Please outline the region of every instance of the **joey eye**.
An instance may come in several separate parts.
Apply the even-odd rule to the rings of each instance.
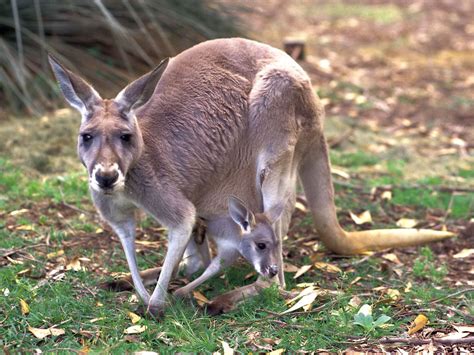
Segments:
[[[266,249],[266,244],[264,243],[257,243],[257,245],[258,249],[262,250]]]
[[[82,141],[85,143],[89,142],[93,139],[92,135],[85,133],[86,134],[81,134]]]
[[[132,137],[132,135],[130,134],[122,134],[120,137],[121,140],[125,142],[130,142]]]

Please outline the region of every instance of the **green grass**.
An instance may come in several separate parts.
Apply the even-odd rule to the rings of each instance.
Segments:
[[[359,18],[362,20],[371,21],[382,24],[390,24],[402,20],[403,16],[403,11],[398,6],[390,4],[382,5],[349,4],[344,4],[336,2],[332,2],[328,4],[319,5],[317,9],[319,13],[322,13],[331,18],[340,19],[345,19],[351,17]]]
[[[0,202],[6,218],[0,221],[0,249],[19,248],[28,254],[11,255],[11,259],[22,261],[18,263],[7,262],[0,270],[0,345],[11,352],[28,351],[38,348],[43,351],[66,352],[88,349],[94,352],[120,353],[151,349],[161,353],[222,351],[222,340],[244,353],[259,351],[254,344],[272,349],[315,351],[322,348],[334,351],[347,349],[349,337],[368,337],[370,342],[388,335],[400,336],[415,316],[401,313],[400,302],[408,310],[430,309],[426,314],[434,325],[437,321],[467,323],[458,313],[448,319],[444,308],[429,306],[433,300],[448,296],[458,289],[443,286],[449,265],[438,263],[436,255],[427,247],[421,249],[412,264],[402,265],[402,277],[396,277],[383,265],[387,262],[379,257],[370,258],[360,263],[358,259],[334,259],[324,255],[322,261],[340,266],[342,273],[330,274],[312,269],[297,280],[292,279],[293,274],[287,274],[288,289],[299,289],[297,283],[314,281],[318,287],[332,293],[317,298],[313,307],[321,307],[320,311],[301,315],[272,316],[268,311],[278,313],[288,308],[275,288],[265,290],[260,296],[246,301],[231,313],[216,317],[207,316],[192,300],[173,301],[162,320],[141,319],[139,323],[148,327],[142,334],[127,336],[122,332],[132,325],[127,313],[136,309],[137,304],[129,302],[132,292],[116,293],[102,290],[97,286],[108,277],[96,271],[121,272],[128,270],[118,242],[110,243],[108,235],[94,233],[100,226],[94,216],[71,210],[67,218],[60,218],[58,213],[66,213],[61,202],[93,212],[88,195],[86,176],[82,172],[43,178],[27,173],[1,158]],[[416,215],[431,209],[447,208],[450,196],[421,189],[394,189],[392,199],[383,208],[400,204],[411,207]],[[249,265],[239,264],[201,286],[199,290],[209,298],[236,287],[252,282],[256,277],[244,281],[244,276],[253,270]],[[375,318],[383,314],[392,318],[386,327],[367,330],[353,322],[359,307],[352,307],[349,303],[356,294],[364,303],[372,305]],[[338,188],[338,204],[343,210],[370,209],[376,222],[382,207],[378,201],[363,200],[357,192],[346,188]],[[348,167],[374,166],[380,158],[356,151],[356,153],[334,153],[336,164]],[[58,266],[63,266],[76,257],[89,259],[81,264],[86,271],[66,271],[62,278],[44,281],[45,273]],[[142,249],[138,261],[141,268],[153,266],[162,260],[164,249]],[[64,335],[38,340],[28,330],[29,326],[39,328],[55,326],[65,331]],[[386,162],[387,172],[398,184],[402,179],[403,161]],[[471,197],[455,196],[449,218],[459,217]],[[149,217],[139,223],[139,229],[150,237],[156,225]],[[473,294],[466,294],[464,300],[447,298],[443,305],[458,307],[462,302],[473,303]],[[385,291],[389,289],[399,290],[401,297],[397,302],[390,301]],[[429,186],[443,184],[443,179],[426,179],[418,183]],[[20,309],[20,298],[30,305],[30,314],[23,315]],[[48,253],[65,250],[64,256],[48,259]],[[308,257],[302,260],[289,260],[296,265],[312,263]],[[12,217],[9,212],[24,208],[29,212]],[[305,228],[310,227],[310,217],[305,217],[300,224]],[[18,230],[18,226],[31,226],[33,231]],[[44,241],[48,235],[49,246],[36,246]],[[279,343],[270,345],[261,339],[271,339]],[[375,179],[367,179],[365,187],[374,184]],[[405,292],[409,282],[414,286]],[[39,212],[35,208],[39,205],[43,206]],[[471,179],[467,172],[464,178]]]

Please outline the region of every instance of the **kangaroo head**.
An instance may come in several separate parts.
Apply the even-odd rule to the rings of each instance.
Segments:
[[[156,85],[167,65],[168,60],[164,60],[157,68],[129,84],[113,99],[102,99],[92,86],[80,77],[65,68],[53,57],[49,55],[49,61],[62,92],[69,104],[80,112],[82,116],[78,140],[78,154],[81,161],[88,171],[90,188],[98,192],[108,194],[123,189],[128,171],[140,157],[143,149],[143,140],[134,109],[146,103],[153,93]]]
[[[239,226],[241,231],[240,252],[245,259],[252,264],[256,271],[260,273],[262,276],[272,278],[278,274],[278,265],[280,245],[280,241],[274,230],[273,224],[279,219],[284,209],[284,204],[277,205],[269,211],[259,214],[255,214],[247,208],[241,200],[235,197],[230,197],[228,207],[230,216],[235,223]]]

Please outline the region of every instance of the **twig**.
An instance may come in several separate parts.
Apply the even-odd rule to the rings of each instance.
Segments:
[[[429,303],[431,304],[435,304],[443,300],[457,296],[467,292],[474,292],[474,288],[466,288],[468,289],[461,290],[448,295],[434,300]]]
[[[409,345],[419,345],[428,344],[432,342],[435,344],[451,345],[458,344],[474,344],[474,337],[465,337],[467,338],[455,339],[432,338],[428,339],[406,338],[382,338],[379,342],[383,344],[388,344],[401,343]]]

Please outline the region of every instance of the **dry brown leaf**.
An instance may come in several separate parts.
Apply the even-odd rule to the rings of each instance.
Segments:
[[[66,270],[81,271],[85,269],[81,266],[81,262],[79,258],[80,257],[74,257],[73,259],[68,262],[66,266]]]
[[[454,326],[453,324],[453,328],[455,328],[458,332],[463,333],[474,333],[474,326],[455,325]]]
[[[299,309],[302,308],[306,311],[309,310],[312,304],[320,292],[315,290],[313,290],[313,291],[308,294],[307,294],[302,297],[291,307],[287,310],[280,313],[281,315],[285,314],[290,313]]]
[[[357,296],[353,296],[355,297],[352,297],[348,304],[352,307],[358,309],[359,309],[360,306],[362,302],[360,298]]]
[[[466,337],[469,336],[469,333],[455,332],[453,332],[446,335],[439,339],[448,340],[458,340]]]
[[[393,253],[386,253],[388,254],[383,254],[382,257],[384,259],[392,262],[396,264],[400,265],[402,264],[397,255]]]
[[[338,176],[343,178],[346,179],[350,179],[350,174],[340,168],[332,167],[331,168],[331,173]]]
[[[21,314],[26,315],[30,313],[30,308],[26,301],[25,301],[22,299],[20,299]]]
[[[401,228],[413,228],[419,223],[418,220],[415,219],[401,218],[396,223],[397,226]]]
[[[147,326],[143,325],[133,325],[124,330],[124,333],[127,334],[139,334],[144,332],[147,328]]]
[[[18,210],[15,210],[9,213],[11,216],[15,216],[23,214],[29,211],[28,209],[22,209]]]
[[[106,317],[100,317],[92,319],[88,322],[93,323],[94,323],[101,320],[106,319]]]
[[[310,264],[308,265],[304,265],[298,269],[298,270],[294,276],[293,279],[296,279],[305,273],[312,268],[312,265]]]
[[[296,273],[299,269],[298,267],[292,264],[285,262],[284,265],[284,271],[290,273]]]
[[[412,286],[412,282],[410,281],[408,281],[404,290],[405,293],[409,292],[411,290]]]
[[[464,249],[457,253],[458,254],[453,255],[453,257],[458,259],[459,258],[465,258],[470,256],[474,254],[474,249]]]
[[[371,214],[369,210],[367,210],[358,215],[355,214],[351,212],[349,212],[352,219],[357,225],[361,225],[365,223],[372,223],[372,219]]]
[[[233,355],[234,353],[234,351],[226,341],[221,341],[222,346],[223,350],[223,355]]]
[[[137,323],[141,320],[141,317],[138,315],[134,313],[129,311],[128,314],[129,317],[132,323],[132,324],[136,324]]]
[[[54,328],[53,327],[45,329],[30,327],[29,325],[28,330],[38,339],[43,339],[49,336],[57,336],[65,334],[65,330],[64,329]]]
[[[267,355],[278,355],[282,354],[287,350],[283,349],[278,349],[267,353]]]
[[[421,314],[419,314],[415,319],[411,325],[410,325],[408,330],[408,334],[411,335],[420,330],[428,323],[428,319],[425,315]]]
[[[15,227],[16,230],[21,231],[33,231],[34,229],[35,228],[31,225],[22,225]]]
[[[296,209],[301,211],[305,213],[307,212],[307,209],[305,205],[298,201],[295,202],[295,207]]]
[[[387,296],[393,301],[396,301],[400,299],[401,297],[400,291],[396,290],[397,289],[392,289],[388,288],[386,292]]]
[[[392,192],[387,190],[388,191],[384,191],[381,195],[381,199],[384,200],[391,200],[392,198]]]
[[[209,303],[210,302],[201,292],[197,291],[193,291],[193,296],[197,302],[199,306],[203,307],[204,305]]]
[[[256,272],[254,271],[252,271],[250,272],[244,276],[244,280],[247,280],[255,276],[256,276]]]
[[[331,264],[323,262],[317,262],[313,264],[316,268],[322,270],[326,272],[333,273],[339,273],[343,271],[337,266],[332,264]]]
[[[64,250],[60,249],[62,250],[60,250],[53,252],[49,253],[46,255],[47,259],[54,259],[64,255]]]
[[[350,285],[354,285],[355,284],[363,278],[359,276],[358,275],[355,279],[350,282]]]

